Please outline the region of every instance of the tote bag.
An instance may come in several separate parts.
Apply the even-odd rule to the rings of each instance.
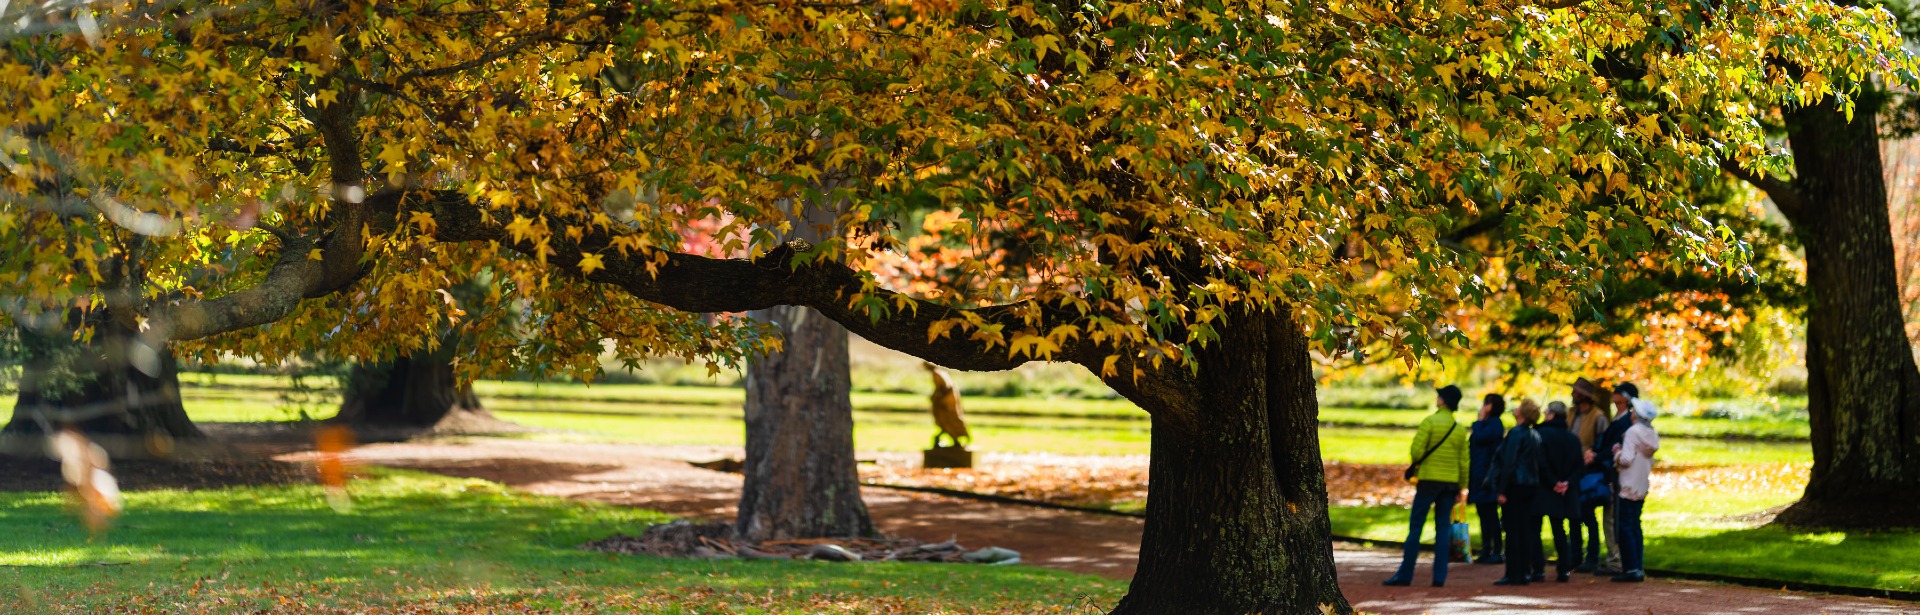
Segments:
[[[1459,520],[1452,523],[1450,554],[1449,561],[1456,561],[1465,562],[1470,560],[1468,546],[1470,544],[1469,525],[1464,519],[1465,511],[1464,506],[1456,506],[1456,513],[1453,518]]]

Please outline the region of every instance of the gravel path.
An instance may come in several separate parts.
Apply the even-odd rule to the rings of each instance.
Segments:
[[[687,462],[740,456],[739,448],[563,443],[489,438],[367,445],[355,453],[364,462],[496,481],[534,493],[642,507],[711,521],[731,518],[738,495],[739,476],[692,467]],[[1496,566],[1455,566],[1447,588],[1415,587],[1391,588],[1378,585],[1397,566],[1397,552],[1340,545],[1335,550],[1344,592],[1357,609],[1386,614],[1474,615],[1520,611],[1552,615],[1651,614],[1802,615],[1920,615],[1920,604],[1775,591],[1684,581],[1655,580],[1626,587],[1589,575],[1578,575],[1571,584],[1546,583],[1511,589],[1489,585],[1500,573]],[[931,542],[957,537],[961,544],[975,548],[994,545],[1021,551],[1024,563],[1124,580],[1132,576],[1142,524],[1138,519],[974,501],[868,487],[862,493],[881,531]],[[1415,579],[1431,578],[1424,563]],[[1066,457],[1048,456],[1048,463],[1060,463]],[[1089,458],[1092,463],[1114,463],[1111,459]]]

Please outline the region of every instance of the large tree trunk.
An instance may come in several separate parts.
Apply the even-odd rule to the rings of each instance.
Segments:
[[[1289,317],[1276,314],[1240,314],[1222,332],[1219,341],[1197,354],[1198,373],[1173,365],[1136,379],[1124,375],[1107,381],[1153,415],[1147,515],[1137,571],[1126,595],[1113,614],[1241,615],[1246,614],[1319,614],[1326,605],[1341,613],[1351,610],[1338,587],[1330,539],[1327,497],[1318,441],[1315,387],[1306,339]]]
[[[57,327],[50,334],[19,328],[24,358],[14,415],[3,431],[10,433],[41,433],[46,429],[74,428],[89,434],[133,436],[155,444],[173,439],[200,438],[203,434],[186,415],[180,396],[177,361],[165,341],[149,340],[103,319],[92,323],[96,330],[89,344],[71,341],[70,327]]]
[[[353,367],[346,383],[341,409],[335,420],[357,426],[391,428],[431,428],[459,415],[489,416],[469,384],[460,383],[454,372],[453,359],[454,345],[450,339],[434,352],[407,355],[386,363],[371,364],[361,363]]]
[[[754,312],[754,317],[779,325],[785,342],[782,350],[755,358],[748,367],[745,408],[746,444],[743,487],[735,529],[740,536],[751,540],[815,537],[873,536],[875,529],[860,494],[852,436],[853,427],[847,332],[842,326],[806,307],[781,306]]]
[[[1814,465],[1804,498],[1777,517],[1782,524],[1834,526],[1920,525],[1920,376],[1904,328],[1874,104],[1862,103],[1851,123],[1830,103],[1788,113],[1789,135],[1797,164],[1794,185],[1803,203],[1788,216],[1805,249],[1809,294],[1807,352],[1809,399]]]

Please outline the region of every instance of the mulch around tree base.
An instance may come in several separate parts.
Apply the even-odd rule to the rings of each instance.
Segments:
[[[116,460],[109,469],[122,491],[134,491],[168,489],[197,490],[313,482],[312,471],[301,464],[265,459],[233,458],[189,461],[161,460]],[[0,491],[58,491],[66,488],[59,462],[42,457],[0,456]]]
[[[935,544],[904,537],[846,538],[824,538],[748,541],[735,538],[732,524],[723,522],[697,523],[682,520],[648,527],[640,536],[617,535],[583,545],[583,549],[603,552],[697,559],[719,559],[790,560],[807,559],[842,562],[853,561],[900,561],[954,563],[964,562],[967,550],[952,539]]]

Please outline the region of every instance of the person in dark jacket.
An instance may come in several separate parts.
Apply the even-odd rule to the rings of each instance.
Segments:
[[[1480,556],[1471,562],[1479,566],[1504,563],[1504,546],[1497,494],[1483,485],[1506,430],[1502,417],[1505,413],[1506,400],[1499,394],[1487,394],[1477,420],[1472,424],[1470,434],[1470,476],[1467,501],[1474,505],[1479,519],[1480,541]]]
[[[1538,403],[1524,399],[1514,413],[1516,423],[1502,443],[1486,478],[1486,487],[1498,495],[1503,525],[1506,530],[1505,576],[1496,581],[1494,585],[1525,585],[1536,579],[1544,581],[1543,570],[1535,571],[1535,562],[1541,550],[1540,518],[1534,501],[1540,484],[1540,440],[1533,427],[1541,415]]]
[[[1613,451],[1616,445],[1623,443],[1625,434],[1632,425],[1631,401],[1639,398],[1640,393],[1635,384],[1623,383],[1615,387],[1610,400],[1618,413],[1588,456],[1590,470],[1602,472],[1610,495],[1600,501],[1603,508],[1602,514],[1596,515],[1605,536],[1606,554],[1604,562],[1599,560],[1597,552],[1579,570],[1609,576],[1621,573],[1621,557],[1617,537],[1616,516],[1619,488],[1618,474],[1614,464]],[[1589,508],[1590,515],[1595,511]]]
[[[1536,429],[1540,439],[1541,471],[1537,509],[1550,523],[1556,549],[1557,582],[1569,582],[1571,573],[1583,560],[1583,545],[1597,543],[1599,537],[1593,534],[1583,543],[1579,484],[1585,470],[1587,449],[1567,427],[1568,408],[1556,400],[1548,405],[1544,420]]]

